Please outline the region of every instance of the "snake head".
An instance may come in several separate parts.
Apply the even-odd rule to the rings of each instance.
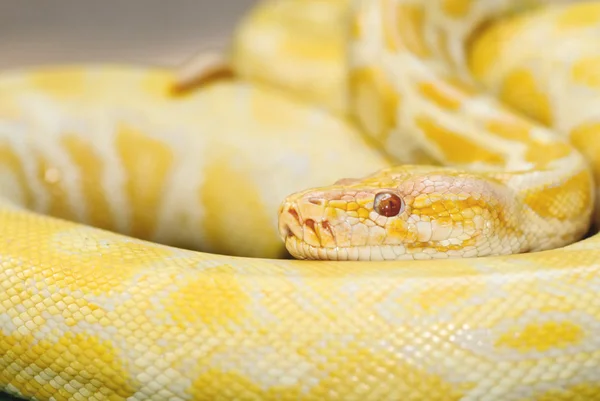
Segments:
[[[279,210],[279,230],[289,252],[298,259],[377,260],[420,259],[479,256],[510,253],[519,247],[518,213],[506,187],[495,180],[439,167],[423,166],[403,166],[383,170],[362,179],[343,179],[330,186],[311,189],[293,194],[285,199]]]

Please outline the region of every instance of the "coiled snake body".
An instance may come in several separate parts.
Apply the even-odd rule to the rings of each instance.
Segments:
[[[140,68],[111,66],[5,73],[0,79],[2,201],[0,211],[0,388],[21,397],[44,400],[324,399],[355,400],[600,400],[600,240],[597,235],[581,240],[591,221],[600,156],[599,74],[600,3],[559,4],[538,9],[533,2],[473,0],[363,0],[349,5],[331,0],[341,24],[348,20],[348,38],[338,32],[331,43],[348,40],[348,65],[339,58],[330,78],[307,88],[284,74],[270,76],[253,64],[243,29],[232,54],[232,64],[249,82],[217,82],[177,98],[167,94],[172,74]],[[155,241],[233,255],[277,257],[282,249],[271,240],[280,233],[292,255],[317,261],[239,257],[170,247],[71,222],[67,219]],[[430,165],[394,167],[371,147],[375,142],[396,160]],[[319,47],[294,48],[307,64],[319,58]],[[272,7],[308,8],[311,1],[290,1]],[[269,165],[268,145],[276,152],[291,151]],[[276,56],[286,59],[285,47],[270,47],[256,40]],[[311,182],[309,177],[325,167],[328,173]],[[372,142],[363,141],[356,127],[372,136]],[[365,179],[344,179],[326,188],[329,181],[360,175]],[[257,18],[246,29],[273,20]],[[229,132],[246,130],[252,134],[229,137]],[[533,11],[508,15],[528,5]],[[292,141],[278,137],[291,130]]]

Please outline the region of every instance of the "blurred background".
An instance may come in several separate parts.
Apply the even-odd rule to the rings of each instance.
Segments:
[[[18,1],[0,0],[0,68],[11,68],[29,65],[87,62],[117,62],[140,63],[171,67],[179,64],[200,50],[217,48],[227,43],[227,38],[238,19],[256,0],[105,0],[101,1],[83,0],[54,0],[50,1],[26,0]]]

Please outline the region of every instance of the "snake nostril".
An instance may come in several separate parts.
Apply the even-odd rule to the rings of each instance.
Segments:
[[[313,198],[315,197],[308,199],[309,203],[320,206],[324,205],[323,204],[323,200],[318,198]]]

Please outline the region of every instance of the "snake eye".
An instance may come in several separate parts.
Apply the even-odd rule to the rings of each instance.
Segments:
[[[389,192],[381,192],[376,195],[374,201],[374,210],[379,214],[386,217],[392,217],[398,215],[404,208],[404,203],[402,199],[397,195],[393,193]]]

